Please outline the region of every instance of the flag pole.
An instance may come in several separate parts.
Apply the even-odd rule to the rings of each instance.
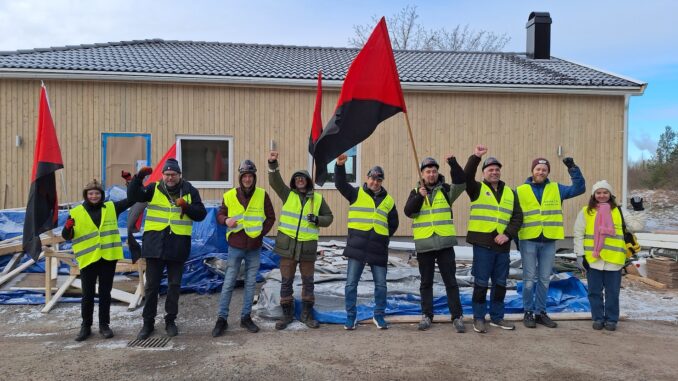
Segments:
[[[423,180],[419,167],[419,161],[417,152],[410,123],[408,115],[405,111],[403,114],[404,114],[408,130],[409,137],[414,154],[415,162],[415,169],[416,171],[419,175],[420,180]]]

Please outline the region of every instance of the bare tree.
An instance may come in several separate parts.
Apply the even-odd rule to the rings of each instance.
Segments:
[[[436,29],[427,29],[418,22],[419,17],[416,6],[409,5],[387,19],[391,41],[394,49],[403,50],[440,50],[463,51],[499,51],[507,45],[511,38],[504,34],[498,35],[492,32],[482,30],[480,31],[471,30],[468,25],[463,26],[458,25],[450,31],[444,28]],[[355,47],[362,47],[367,40],[374,26],[379,20],[376,16],[372,16],[373,23],[368,25],[354,25],[355,36],[349,39],[349,45]]]

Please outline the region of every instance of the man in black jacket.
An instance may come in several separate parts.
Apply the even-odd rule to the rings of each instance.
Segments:
[[[357,321],[357,311],[356,306],[358,282],[366,263],[370,265],[375,286],[375,306],[373,322],[380,329],[387,329],[388,325],[384,318],[385,314],[387,292],[386,279],[388,256],[388,247],[391,237],[397,229],[399,223],[397,211],[393,199],[382,186],[384,178],[384,170],[378,166],[371,168],[368,173],[366,182],[360,187],[355,188],[349,185],[346,179],[345,163],[348,155],[342,154],[337,158],[335,168],[335,185],[340,192],[350,203],[348,218],[348,235],[347,244],[343,253],[348,259],[347,281],[345,289],[345,301],[347,316],[344,328],[348,330],[355,329]]]
[[[201,200],[198,190],[187,181],[183,180],[178,162],[170,157],[162,167],[163,179],[143,187],[143,179],[153,171],[150,167],[143,167],[130,183],[127,190],[127,195],[130,202],[148,202],[147,213],[145,220],[142,250],[142,258],[146,259],[145,305],[143,311],[143,326],[136,338],[142,340],[148,338],[154,329],[159,289],[164,269],[167,268],[168,287],[165,305],[166,314],[165,319],[167,335],[171,337],[178,335],[178,329],[175,322],[178,312],[178,303],[184,264],[190,256],[192,224],[205,219],[207,212]]]
[[[486,297],[490,279],[492,283],[489,312],[491,319],[490,325],[507,330],[515,329],[514,324],[504,320],[504,300],[506,292],[506,281],[509,271],[510,258],[509,256],[511,240],[516,237],[522,225],[523,214],[515,192],[500,179],[502,165],[495,157],[490,157],[485,160],[482,167],[483,182],[475,182],[475,174],[482,158],[489,150],[484,145],[477,145],[473,154],[469,158],[464,170],[466,179],[466,191],[470,198],[471,208],[466,241],[473,245],[473,262],[472,273],[474,277],[474,290],[472,299],[474,316],[474,332],[486,333],[485,316],[487,309]]]

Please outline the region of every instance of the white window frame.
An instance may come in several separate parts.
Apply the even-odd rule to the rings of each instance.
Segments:
[[[361,181],[361,167],[362,163],[361,156],[361,150],[362,143],[359,143],[356,147],[356,182],[349,182],[350,186],[357,187],[362,185],[363,181]],[[314,185],[316,189],[321,190],[335,190],[337,189],[334,182],[327,182],[322,186]],[[314,173],[312,171],[314,170],[313,165],[313,158],[309,153],[308,158],[308,165],[307,165],[309,172],[313,177]]]
[[[182,140],[194,140],[217,141],[227,141],[229,145],[228,162],[228,172],[231,178],[225,181],[188,181],[196,188],[224,189],[233,188],[234,178],[234,165],[233,160],[234,156],[233,152],[234,146],[234,137],[230,136],[202,135],[176,135],[176,152],[177,160],[183,169],[181,145]]]

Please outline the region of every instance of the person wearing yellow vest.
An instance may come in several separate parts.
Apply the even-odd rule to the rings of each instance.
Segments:
[[[323,196],[314,190],[312,179],[306,170],[299,170],[293,173],[288,186],[283,180],[279,170],[278,151],[271,151],[268,160],[269,184],[284,203],[281,211],[274,251],[281,257],[280,264],[281,281],[280,296],[280,303],[284,317],[276,322],[276,330],[284,329],[294,320],[294,307],[293,286],[297,265],[300,271],[302,284],[301,297],[303,307],[299,320],[311,328],[319,328],[319,323],[313,318],[314,294],[314,272],[319,232],[319,228],[329,226],[333,220],[332,211]]]
[[[544,158],[537,158],[532,161],[532,176],[528,177],[524,184],[517,187],[516,191],[523,214],[523,223],[518,235],[523,271],[523,282],[522,295],[524,310],[523,325],[528,328],[535,328],[538,323],[550,328],[557,328],[557,323],[550,319],[546,311],[546,300],[556,252],[556,241],[564,238],[562,201],[583,194],[585,190],[585,180],[579,168],[571,157],[563,158],[563,163],[567,166],[572,182],[570,186],[550,181],[548,177],[550,173],[550,162]]]
[[[413,219],[412,227],[421,281],[420,290],[422,317],[417,329],[424,331],[430,328],[433,320],[433,284],[436,261],[445,286],[448,305],[455,330],[459,333],[465,332],[463,321],[463,313],[456,276],[456,267],[454,247],[457,243],[456,230],[453,220],[452,205],[466,187],[464,174],[462,169],[453,155],[447,155],[446,160],[450,167],[451,185],[446,183],[443,175],[439,174],[439,165],[436,160],[430,157],[424,159],[420,166],[420,172],[421,180],[410,193],[404,209],[405,215]]]
[[[95,179],[83,188],[83,203],[71,210],[62,232],[62,238],[72,241],[73,249],[80,272],[82,287],[81,314],[82,318],[81,329],[75,340],[80,341],[86,340],[91,334],[91,326],[93,322],[94,300],[97,278],[99,283],[99,331],[104,338],[112,338],[114,334],[110,328],[110,313],[111,293],[117,260],[123,259],[122,245],[117,222],[118,215],[126,210],[130,204],[126,199],[114,202],[104,200],[105,193],[101,184]]]
[[[357,310],[357,287],[363,271],[366,264],[370,265],[374,286],[374,298],[375,304],[373,316],[373,323],[380,329],[388,329],[388,324],[385,318],[387,298],[387,286],[386,279],[388,259],[388,247],[391,237],[398,228],[399,222],[394,200],[382,186],[384,178],[384,169],[379,166],[374,166],[368,171],[365,182],[362,186],[356,187],[351,186],[347,180],[345,164],[348,159],[347,154],[342,154],[336,159],[335,170],[335,186],[349,203],[347,242],[343,254],[348,260],[347,279],[345,289],[345,305],[347,316],[343,329],[352,330],[356,328],[358,319]],[[361,320],[368,316],[360,316]]]
[[[212,331],[212,337],[221,336],[228,326],[229,307],[232,295],[241,266],[244,260],[245,273],[243,303],[240,318],[240,326],[252,333],[258,332],[259,328],[250,317],[256,286],[256,276],[259,268],[261,251],[264,236],[269,232],[275,221],[275,213],[269,196],[265,190],[256,186],[257,174],[257,168],[252,160],[243,160],[239,166],[239,186],[224,193],[222,205],[216,217],[218,223],[226,226],[226,239],[228,243],[228,265],[225,275],[219,302],[218,318]]]
[[[147,338],[153,333],[157,307],[159,290],[164,270],[167,270],[167,294],[165,304],[165,327],[167,335],[171,337],[178,335],[178,328],[175,321],[178,313],[178,302],[180,293],[184,264],[190,255],[192,227],[194,223],[205,219],[207,212],[197,189],[189,182],[182,178],[182,172],[177,159],[170,158],[162,166],[162,179],[143,187],[143,179],[154,171],[149,167],[142,167],[127,187],[128,199],[132,202],[147,202],[146,215],[143,228],[143,242],[141,255],[146,261],[145,305],[143,311],[143,326],[137,336],[141,341]]]
[[[579,264],[586,272],[588,287],[588,295],[593,323],[593,329],[615,331],[619,320],[619,299],[621,283],[621,271],[624,266],[626,258],[626,250],[622,227],[622,212],[616,201],[611,185],[605,180],[601,180],[593,185],[591,196],[587,205],[579,212],[574,227],[574,249]]]
[[[472,274],[474,278],[474,289],[472,299],[474,318],[473,326],[475,332],[482,333],[487,332],[485,317],[488,309],[486,299],[490,279],[492,284],[490,295],[490,325],[506,330],[514,330],[516,326],[504,319],[504,300],[506,292],[506,281],[508,276],[510,260],[509,256],[511,240],[516,237],[523,221],[523,214],[514,191],[501,180],[501,163],[494,157],[487,158],[482,165],[483,182],[475,182],[475,176],[482,157],[489,150],[483,145],[477,145],[468,160],[464,169],[466,180],[466,191],[469,196],[471,203],[466,241],[473,245],[473,257]]]

